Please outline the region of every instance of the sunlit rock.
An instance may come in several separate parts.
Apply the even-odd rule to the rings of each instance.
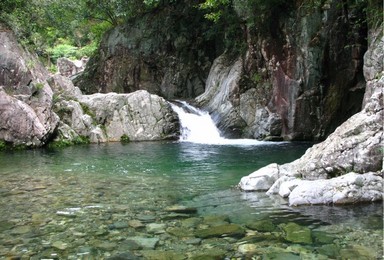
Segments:
[[[53,136],[58,124],[59,120],[58,116],[52,111],[52,103],[53,93],[46,80],[49,74],[42,64],[39,62],[38,58],[22,48],[18,43],[16,38],[12,31],[7,28],[3,28],[4,25],[0,23],[0,87],[0,118],[0,140],[4,141],[12,146],[38,147],[44,145]]]
[[[279,176],[279,166],[276,164],[271,164],[267,166],[262,168],[257,171],[254,172],[247,176],[241,178],[239,185],[240,188],[245,191],[249,191],[268,190],[278,178]]]
[[[315,181],[301,180],[289,195],[289,204],[295,206],[305,204],[344,204],[349,203],[378,201],[383,199],[383,181],[382,177],[374,173],[358,174],[352,172],[339,177],[326,180],[319,180]]]

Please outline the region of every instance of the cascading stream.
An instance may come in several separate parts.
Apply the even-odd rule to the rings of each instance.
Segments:
[[[181,126],[181,132],[180,141],[204,144],[227,145],[254,145],[267,144],[272,142],[267,142],[250,139],[227,139],[221,136],[220,132],[208,112],[204,111],[192,106],[184,101],[177,101],[177,104],[171,103],[173,110],[178,114]]]

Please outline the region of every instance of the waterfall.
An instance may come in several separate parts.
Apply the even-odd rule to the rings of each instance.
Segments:
[[[192,106],[184,101],[176,101],[177,105],[172,103],[171,104],[173,110],[178,114],[181,126],[181,132],[180,141],[204,144],[212,144],[223,145],[227,144],[238,145],[258,145],[267,143],[268,142],[259,141],[252,139],[227,139],[221,136],[220,132],[208,112],[199,109]]]

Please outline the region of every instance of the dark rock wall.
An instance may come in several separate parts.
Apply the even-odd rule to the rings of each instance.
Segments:
[[[116,27],[105,35],[97,54],[91,58],[83,75],[77,78],[75,82],[85,93],[106,92],[121,92],[128,93],[139,89],[143,89],[170,99],[175,98],[189,98],[194,97],[204,92],[205,80],[212,62],[218,51],[215,47],[215,39],[209,40],[201,36],[210,24],[197,9],[189,5],[175,3],[121,26]]]
[[[364,13],[360,10],[351,7],[346,3],[341,4],[340,1],[329,1],[322,6],[309,8],[302,5],[297,7],[290,15],[282,19],[277,18],[275,33],[261,35],[256,32],[249,31],[249,49],[255,53],[249,56],[246,62],[248,69],[244,73],[259,73],[262,78],[271,83],[272,89],[267,107],[270,111],[277,112],[282,120],[282,135],[287,139],[322,139],[331,133],[339,125],[356,112],[360,111],[365,85],[362,70],[364,53],[366,49],[366,24],[361,22],[364,18]]]
[[[213,107],[214,93],[198,100],[198,104],[212,112],[221,130],[229,135],[263,139],[277,135],[288,140],[322,140],[350,116],[361,110],[361,105],[365,89],[365,83],[362,71],[364,53],[367,47],[366,37],[367,33],[365,6],[356,5],[354,1],[341,1],[331,0],[322,2],[297,0],[288,2],[293,5],[285,11],[279,10],[261,25],[248,23],[250,14],[243,18],[240,12],[239,37],[233,40],[243,42],[247,49],[238,57],[228,57],[234,61],[242,59],[241,77],[229,91],[217,91],[217,95],[228,95],[217,99],[226,103],[224,113],[217,107]],[[96,55],[91,58],[83,75],[77,78],[74,83],[86,93],[105,92],[132,92],[139,89],[144,89],[169,99],[178,98],[192,99],[213,88],[207,85],[208,75],[214,60],[224,53],[223,42],[227,31],[209,30],[211,25],[196,8],[184,3],[175,3],[112,30],[105,36]],[[217,34],[209,39],[202,36],[208,32]],[[237,51],[232,47],[226,53]],[[218,88],[229,87],[224,84]],[[231,71],[231,67],[222,69]]]

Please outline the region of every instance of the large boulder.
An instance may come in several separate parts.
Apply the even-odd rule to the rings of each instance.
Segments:
[[[349,203],[361,201],[369,201],[382,200],[384,195],[383,190],[383,155],[382,146],[384,139],[383,129],[384,107],[383,103],[384,71],[382,63],[375,60],[384,58],[384,36],[376,33],[373,37],[369,50],[365,53],[365,64],[368,64],[364,68],[367,81],[367,92],[365,98],[364,107],[361,112],[357,113],[340,126],[323,142],[313,146],[302,157],[291,163],[278,166],[268,166],[242,178],[239,184],[240,188],[248,191],[257,190],[261,182],[266,183],[266,176],[272,176],[275,181],[268,190],[267,194],[279,194],[284,197],[288,197],[291,205],[329,203]]]
[[[109,141],[119,141],[123,135],[128,136],[130,140],[142,141],[143,140],[152,140],[175,139],[178,137],[179,129],[179,123],[177,115],[173,110],[170,104],[164,99],[156,95],[151,94],[144,90],[140,90],[135,92],[127,94],[108,93],[104,94],[99,93],[91,95],[85,95],[79,100],[83,107],[88,107],[95,122],[103,126],[106,136]]]
[[[67,78],[59,75],[55,75],[49,81],[56,94],[54,110],[59,115],[61,119],[55,142],[74,143],[81,141],[85,139],[93,143],[98,143],[118,141],[142,141],[172,139],[178,138],[179,134],[179,121],[177,115],[172,109],[171,105],[164,99],[156,95],[151,94],[144,90],[137,91],[132,93],[126,94],[109,93],[105,94],[82,95],[81,91]]]
[[[0,93],[0,140],[12,146],[21,146],[36,147],[44,145],[52,138],[59,123],[59,117],[52,111],[53,99],[53,93],[47,81],[49,74],[36,57],[23,49],[18,43],[12,31],[0,23],[0,86],[2,86]]]

